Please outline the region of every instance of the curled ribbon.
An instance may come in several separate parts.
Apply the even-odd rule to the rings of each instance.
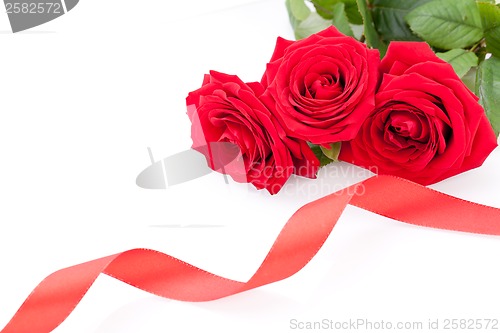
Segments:
[[[288,278],[303,268],[317,253],[329,235],[346,206],[350,204],[395,220],[421,226],[481,234],[500,235],[500,209],[465,201],[433,190],[400,178],[389,176],[376,176],[312,202],[299,209],[287,222],[261,265],[247,283],[240,282],[212,274],[166,254],[146,249],[135,249],[60,270],[48,276],[36,287],[1,333],[47,333],[52,331],[68,317],[100,274],[104,273],[137,288],[159,296],[177,300],[194,302],[215,300]]]

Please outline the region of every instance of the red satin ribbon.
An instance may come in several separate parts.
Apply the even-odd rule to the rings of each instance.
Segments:
[[[187,301],[208,301],[228,296],[287,278],[299,271],[314,257],[329,235],[345,207],[350,204],[399,221],[421,226],[483,234],[500,235],[500,209],[473,203],[449,196],[403,179],[389,176],[378,176],[369,179],[310,203],[299,209],[289,220],[280,233],[264,261],[249,281],[245,283],[224,278],[203,270],[163,253],[145,249],[135,249],[60,270],[47,277],[36,287],[1,333],[49,333],[64,321],[80,301],[99,275],[103,273],[150,293],[172,299]]]

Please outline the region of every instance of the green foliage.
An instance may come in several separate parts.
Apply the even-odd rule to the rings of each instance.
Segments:
[[[330,148],[326,148],[322,146],[320,148],[323,154],[331,160],[337,162],[340,154],[341,147],[341,143],[339,142],[335,143],[330,144]]]
[[[483,32],[481,18],[477,3],[473,0],[434,0],[416,8],[409,13],[406,17],[412,31],[431,45],[441,49],[448,50],[456,48],[464,48],[472,45],[480,40],[483,36]]]
[[[354,34],[352,29],[349,23],[345,10],[345,4],[341,2],[339,2],[333,6],[332,11],[333,15],[332,20],[333,25],[341,32],[346,35],[353,37],[354,37]]]
[[[305,38],[326,28],[330,26],[331,22],[324,19],[319,15],[315,12],[312,12],[307,6],[303,0],[286,0],[285,4],[289,15],[289,19],[295,34],[295,37],[297,40]]]
[[[478,58],[473,52],[467,51],[463,49],[454,49],[444,53],[437,53],[437,56],[443,60],[451,64],[458,76],[461,78],[470,71],[471,68],[478,65]]]
[[[340,153],[341,145],[340,141],[339,143],[334,143],[330,145],[331,147],[332,148],[328,149],[318,145],[310,144],[309,145],[311,149],[318,159],[321,167],[325,166],[335,161],[335,162],[338,161],[338,157]]]
[[[305,4],[303,0],[286,0],[285,5],[287,9],[289,17],[290,23],[294,31],[296,31],[301,22],[305,20],[309,16],[311,12],[309,8]]]
[[[405,20],[405,16],[412,10],[432,0],[370,0],[374,24],[379,34],[385,42],[394,41],[420,41],[421,39],[417,36],[413,34]]]
[[[299,21],[304,21],[310,15],[311,11],[304,2],[303,0],[286,0],[286,3],[289,9],[290,16],[291,16]]]
[[[497,136],[500,131],[500,58],[492,57],[484,61],[480,65],[477,72],[476,89],[476,94],[479,96],[481,105],[484,107],[486,114]]]
[[[387,49],[387,45],[383,41],[376,31],[371,12],[368,7],[366,0],[357,0],[359,10],[363,18],[364,26],[364,35],[366,39],[368,46],[379,49],[381,56],[385,55]]]
[[[332,20],[335,16],[335,6],[340,3],[344,4],[345,8],[346,15],[350,23],[359,25],[363,24],[362,18],[358,10],[356,0],[311,0],[315,7],[319,15],[328,20]]]
[[[305,38],[313,34],[323,30],[327,28],[332,25],[331,22],[326,20],[319,15],[315,12],[311,12],[309,16],[305,20],[300,22],[300,23],[295,30],[295,36],[297,40]]]
[[[478,3],[478,4],[483,26],[486,44],[486,50],[496,56],[500,58],[500,8],[493,4],[487,3]]]

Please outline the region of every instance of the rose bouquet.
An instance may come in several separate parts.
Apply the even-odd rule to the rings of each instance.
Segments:
[[[321,167],[338,160],[346,161],[378,173],[399,176],[424,185],[431,184],[481,165],[495,147],[500,125],[500,8],[493,3],[470,0],[418,0],[404,1],[382,0],[313,0],[307,4],[302,0],[287,0],[286,5],[297,42],[278,38],[275,49],[260,82],[246,83],[236,76],[212,71],[205,78],[202,86],[187,96],[188,114],[192,122],[193,148],[205,147],[212,142],[229,142],[239,149],[239,163],[215,170],[229,174],[236,181],[250,183],[273,194],[279,191],[292,174],[314,178]],[[199,149],[212,167],[217,156],[208,149]]]
[[[352,205],[394,220],[420,226],[488,235],[500,235],[500,209],[466,201],[433,190],[419,184],[427,185],[479,166],[497,145],[497,137],[500,126],[500,8],[492,2],[468,0],[312,0],[307,4],[302,0],[286,0],[297,42],[278,38],[276,46],[260,82],[246,83],[236,76],[213,71],[206,75],[201,88],[189,93],[186,101],[192,125],[193,148],[205,156],[211,169],[230,175],[236,182],[248,182],[273,194],[278,193],[292,174],[314,179],[319,168],[338,160],[343,160],[388,176],[373,177],[309,203],[297,210],[283,228],[260,266],[246,282],[237,281],[206,271],[174,257],[149,249],[132,249],[59,270],[46,277],[27,298],[1,333],[48,333],[60,325],[72,312],[101,273],[155,295],[177,300],[195,302],[216,300],[288,278],[306,266],[323,245],[347,205]],[[153,170],[167,169],[164,161],[153,164]],[[173,169],[187,179],[183,165]]]

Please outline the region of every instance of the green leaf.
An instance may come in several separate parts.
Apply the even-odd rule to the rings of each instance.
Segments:
[[[497,136],[500,131],[500,58],[492,57],[481,63],[477,71],[476,88],[476,93],[480,98],[479,102],[484,108],[487,116]]]
[[[285,4],[289,15],[290,22],[295,33],[295,36],[297,40],[305,38],[326,28],[331,26],[331,22],[326,20],[319,16],[316,12],[312,12],[307,6],[303,0],[286,0]]]
[[[352,30],[345,12],[345,4],[343,3],[338,3],[333,6],[332,11],[333,9],[333,19],[332,17],[333,24],[338,30],[344,34],[349,36],[354,37],[354,34]]]
[[[381,36],[383,40],[387,42],[395,40],[398,41],[420,41],[421,39],[414,34],[413,34],[404,18],[410,11],[432,0],[371,0],[373,21],[378,32]]]
[[[290,22],[293,29],[295,31],[302,21],[306,20],[309,15],[310,15],[311,11],[305,4],[304,0],[286,0],[285,5],[287,9],[289,17]]]
[[[476,81],[477,71],[478,67],[473,67],[461,78],[463,82],[471,91],[475,91],[476,89],[476,85],[475,87]]]
[[[322,17],[329,20],[333,18],[333,14],[332,9],[334,5],[342,1],[340,0],[311,0],[311,1],[316,9],[317,13]]]
[[[461,49],[454,49],[444,53],[437,53],[437,56],[443,60],[451,64],[455,71],[457,75],[461,78],[468,73],[471,68],[478,65],[478,57],[472,52]]]
[[[364,33],[368,46],[379,49],[381,57],[386,53],[387,49],[387,45],[382,41],[375,28],[372,17],[371,13],[368,9],[367,5],[366,0],[357,0],[359,10],[363,18],[364,26]]]
[[[286,2],[289,6],[290,10],[289,11],[293,17],[300,21],[304,21],[309,15],[311,11],[307,6],[304,1],[305,0],[286,0]]]
[[[311,0],[315,7],[319,15],[326,19],[330,20],[334,18],[334,6],[342,2],[345,6],[346,15],[350,23],[359,25],[363,23],[362,18],[358,10],[356,0]]]
[[[500,8],[493,4],[485,3],[478,3],[479,9],[481,15],[483,28],[486,41],[486,50],[496,56],[500,58]]]
[[[340,154],[341,146],[341,142],[336,142],[338,143],[334,143],[330,144],[330,148],[329,149],[322,146],[320,146],[320,148],[323,154],[331,160],[335,162],[338,162],[338,158]]]
[[[326,156],[325,156],[320,147],[321,146],[310,144],[309,145],[312,151],[318,159],[320,163],[320,167],[326,166],[327,165],[333,162],[333,160],[332,160]]]
[[[343,2],[345,3],[346,7],[346,14],[348,18],[350,23],[354,24],[359,25],[363,24],[363,20],[358,8],[357,1],[355,0],[344,0]]]
[[[331,22],[326,20],[316,13],[315,12],[311,12],[307,19],[301,22],[295,29],[295,36],[297,40],[305,38],[313,34],[321,31],[331,26],[332,24]]]
[[[414,32],[431,45],[441,49],[449,50],[456,48],[464,48],[471,45],[480,40],[483,36],[483,30],[478,5],[474,0],[435,0],[424,4],[411,11],[406,17],[412,31]]]

